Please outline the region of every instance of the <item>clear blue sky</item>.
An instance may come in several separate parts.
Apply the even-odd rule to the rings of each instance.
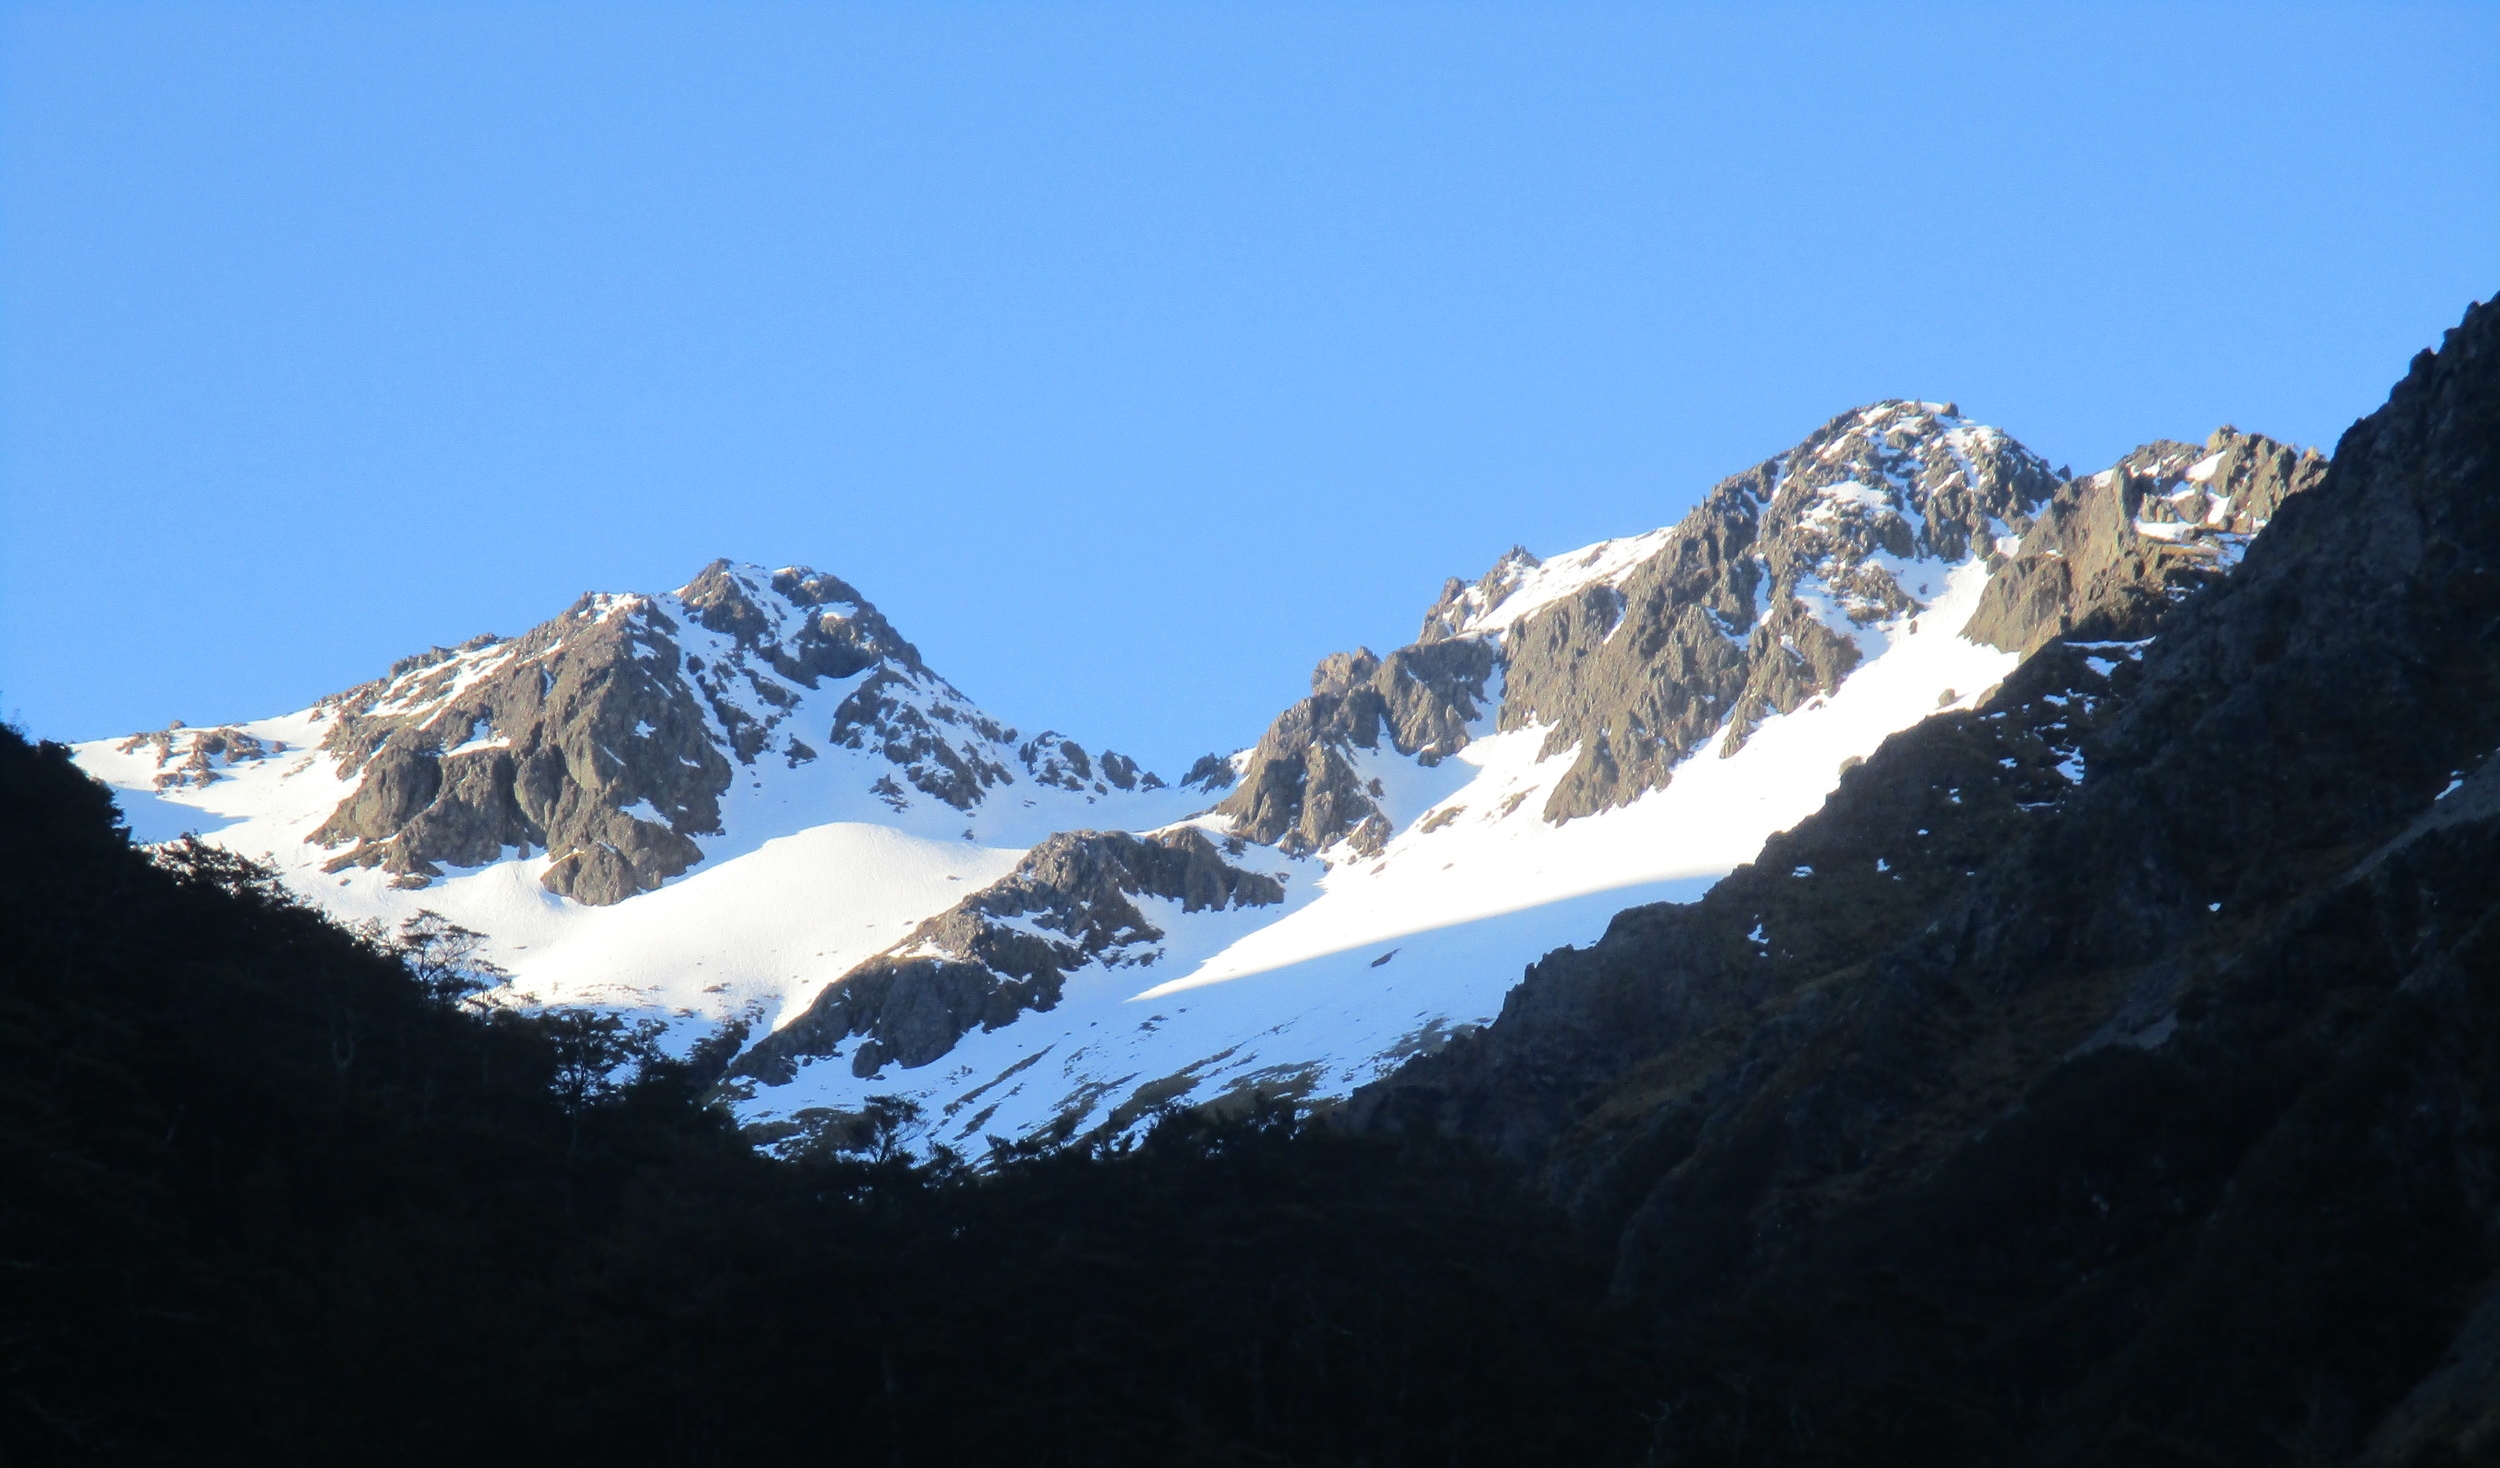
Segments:
[[[1406,641],[1445,575],[1476,575],[1515,540],[1544,553],[1673,521],[1713,479],[1781,448],[1839,409],[1884,396],[1947,398],[2080,469],[2152,436],[2200,437],[2220,422],[2328,445],[2472,299],[2500,290],[2500,7],[1262,5],[113,5],[0,8],[0,713],[62,739],[291,710],[429,644],[526,628],[586,589],[668,589],[715,555],[818,566],[852,579],[970,695],[1007,719],[1133,750],[1166,771],[1253,738],[1328,650]]]

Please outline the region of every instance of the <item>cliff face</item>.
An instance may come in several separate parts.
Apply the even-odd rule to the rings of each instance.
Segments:
[[[1703,1457],[1750,1433],[1749,1461],[1832,1461],[1835,1441],[1871,1458],[1941,1462],[2452,1461],[2495,1447],[2485,1403],[2500,1397],[2488,1327],[2500,1223],[2500,691],[2500,307],[2480,306],[2341,442],[2331,468],[2228,432],[2198,451],[2157,443],[2053,505],[2017,552],[1990,630],[2036,652],[1983,707],[1895,735],[1811,818],[1696,903],[1626,911],[1599,944],[1538,963],[1494,1024],[1357,1097],[1358,1123],[1479,1137],[1529,1166],[1616,1255],[1615,1287],[1695,1345],[1672,1448]],[[2251,528],[2272,519],[2227,581],[2205,573]]]

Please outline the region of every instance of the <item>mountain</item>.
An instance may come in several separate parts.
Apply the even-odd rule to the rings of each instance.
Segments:
[[[1349,1115],[1366,1128],[1474,1139],[1525,1167],[1613,1257],[1613,1293],[1687,1351],[1662,1458],[1772,1462],[2492,1462],[2500,1451],[2500,1172],[2500,619],[2500,303],[2477,306],[2318,467],[2263,445],[2153,446],[2063,491],[1983,598],[1972,626],[2038,649],[1986,699],[1892,736],[1813,814],[1696,902],[1623,911],[1596,944],[1543,957],[1489,1025],[1361,1092]]]
[[[1024,849],[1056,830],[1094,823],[1158,825],[1205,803],[1205,791],[1174,788],[1125,757],[1046,730],[1029,736],[980,709],[935,671],[857,591],[830,575],[715,563],[672,594],[590,596],[516,639],[487,636],[401,660],[383,676],[293,714],[232,727],[169,730],[81,747],[81,764],[117,788],[141,835],[189,830],[273,864],[297,891],[343,919],[397,924],[427,908],[492,936],[496,956],[519,975],[518,997],[549,1003],[587,1002],[714,1023],[797,1003],[973,888],[1010,872]]]
[[[2201,447],[2154,442],[2096,476],[2064,479],[2013,439],[1942,404],[1894,400],[1839,415],[1792,448],[1717,484],[1677,525],[1541,560],[1516,548],[1474,583],[1451,580],[1404,648],[1333,655],[1257,742],[1171,783],[1053,732],[1026,737],[955,690],[855,588],[815,571],[715,564],[673,594],[589,596],[526,635],[437,649],[290,717],[219,729],[162,731],[79,751],[145,827],[171,821],[275,864],[298,892],[345,919],[397,925],[428,909],[487,934],[519,1004],[581,1004],[663,1018],[685,1043],[721,1024],[748,1034],[730,1090],[753,1134],[788,1150],[853,1136],[873,1105],[908,1104],[923,1147],[1130,1130],[1166,1107],[1338,1098],[1493,1018],[1530,959],[1596,937],[1626,904],[1697,897],[1823,803],[1846,767],[1937,710],[1969,709],[2042,643],[2165,608],[2225,576],[2276,508],[2317,481],[2323,459],[2226,428]]]

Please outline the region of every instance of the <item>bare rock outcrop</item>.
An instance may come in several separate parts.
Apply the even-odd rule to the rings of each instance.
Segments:
[[[1465,745],[1468,725],[1484,713],[1496,662],[1495,649],[1480,639],[1413,644],[1382,658],[1365,649],[1329,656],[1312,674],[1312,693],[1279,716],[1252,752],[1238,785],[1219,807],[1241,835],[1297,853],[1317,849],[1342,836],[1369,829],[1385,840],[1386,825],[1375,799],[1378,793],[1353,767],[1353,750],[1377,750],[1385,739],[1397,753],[1431,763]]]
[[[701,857],[691,836],[715,831],[732,770],[711,734],[673,638],[675,624],[647,599],[586,597],[565,613],[513,642],[487,638],[404,662],[383,679],[338,696],[324,746],[359,783],[312,839],[348,847],[327,869],[377,865],[421,886],[448,866],[473,867],[537,849],[557,858],[541,880],[550,890],[598,905],[655,887]]]
[[[833,1055],[853,1037],[852,1070],[867,1077],[891,1062],[910,1069],[935,1061],[973,1028],[998,1028],[1027,1011],[1055,1007],[1068,974],[1091,963],[1111,967],[1152,964],[1164,935],[1138,906],[1140,896],[1177,901],[1185,912],[1279,904],[1285,892],[1277,878],[1231,865],[1202,829],[1182,827],[1145,836],[1103,831],[1055,834],[1029,852],[1010,875],[921,924],[903,943],[853,969],[823,991],[800,1018],[769,1036],[741,1058],[736,1073],[774,1083],[788,1081],[801,1058]]]
[[[153,750],[159,772],[152,779],[156,789],[203,788],[224,779],[233,766],[258,761],[286,752],[288,746],[281,741],[265,740],[241,728],[229,726],[194,730],[177,721],[164,730],[135,735],[118,745],[119,752],[127,754]]]
[[[2117,636],[2112,627],[2133,623],[2223,578],[2287,498],[2317,485],[2327,470],[2326,456],[2224,426],[2202,448],[2163,439],[2135,449],[2106,471],[2066,483],[1994,577],[1965,632],[1973,639],[2027,654],[2060,636]]]

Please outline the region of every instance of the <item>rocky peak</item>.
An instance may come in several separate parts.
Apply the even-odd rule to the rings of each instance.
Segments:
[[[1893,399],[1836,416],[1787,452],[1721,482],[1678,525],[1545,559],[1516,546],[1473,584],[1452,578],[1427,614],[1417,643],[1381,658],[1366,651],[1331,657],[1314,672],[1312,695],[1279,718],[1250,756],[1241,785],[1223,805],[1243,834],[1303,851],[1346,838],[1362,854],[1387,835],[1377,802],[1353,770],[1352,751],[1375,749],[1384,730],[1399,753],[1430,762],[1462,747],[1498,672],[1499,729],[1546,728],[1545,753],[1574,759],[1542,812],[1556,823],[1629,802],[1667,782],[1674,765],[1715,738],[1732,753],[1764,719],[1833,692],[1892,622],[1913,617],[1944,591],[1952,567],[2011,548],[2058,485],[2047,463],[1998,429],[1964,420],[1952,405]]]
[[[776,570],[716,560],[674,594],[587,594],[564,613],[515,640],[487,636],[399,661],[385,677],[324,701],[325,749],[357,787],[310,839],[345,849],[328,868],[379,867],[418,887],[455,868],[547,853],[546,887],[594,905],[648,891],[703,859],[696,838],[723,834],[722,803],[734,781],[811,764],[838,748],[871,758],[863,789],[899,813],[924,800],[970,813],[995,789],[1020,779],[1092,795],[1159,788],[1163,782],[1122,755],[1093,755],[1054,732],[1025,741],[940,678],[862,595],[841,579],[799,566]]]
[[[1810,595],[1821,591],[1851,623],[1863,625],[1905,614],[1919,604],[1890,563],[1915,560],[1951,564],[1986,555],[2023,528],[2055,489],[2056,477],[2044,461],[1997,429],[1962,420],[1951,405],[1888,400],[1833,419],[1780,461],[1759,527],[1765,564],[1777,578]]]
[[[1825,544],[1865,552],[1871,539],[1896,555],[1958,561],[2039,506],[2057,481],[2044,461],[2000,430],[1959,417],[1955,406],[1895,400],[1839,415],[1786,455],[1766,523],[1774,534],[1789,525],[1821,525]],[[1849,525],[1881,527],[1873,535],[1852,537],[1840,529]]]
[[[734,760],[751,766],[771,752],[793,768],[817,757],[807,735],[850,749],[878,749],[897,767],[904,783],[963,811],[1012,774],[993,746],[1011,743],[1013,731],[982,714],[934,672],[866,599],[842,580],[801,566],[777,570],[717,560],[670,598],[695,625],[714,635],[705,649],[688,644],[686,668]],[[822,731],[793,729],[808,692],[854,679],[855,685]]]
[[[327,868],[382,867],[408,886],[423,886],[449,866],[472,867],[542,849],[555,860],[541,880],[551,890],[598,904],[648,889],[701,859],[692,836],[716,831],[730,773],[675,641],[680,627],[652,597],[592,595],[516,640],[484,638],[396,664],[391,674],[323,701],[330,722],[322,745],[357,786],[310,839],[325,846],[349,846]]]
[[[1546,727],[1549,754],[1576,750],[1573,767],[1550,794],[1543,814],[1555,822],[1621,805],[1666,784],[1674,765],[1716,737],[1723,755],[1740,747],[1762,720],[1833,692],[1880,639],[1879,625],[1914,616],[1942,591],[1952,566],[1991,555],[2023,530],[2057,483],[2046,462],[1999,430],[1962,419],[1951,404],[1890,400],[1836,416],[1787,453],[1720,482],[1685,519],[1609,574],[1548,597],[1504,629],[1506,692],[1501,728]]]
[[[1528,578],[1542,566],[1542,561],[1523,546],[1515,545],[1473,585],[1453,576],[1446,581],[1440,598],[1426,614],[1417,640],[1424,643],[1464,634],[1527,583]]]
[[[822,678],[847,679],[880,660],[917,675],[929,673],[916,648],[903,639],[866,599],[841,579],[798,566],[767,572],[717,559],[675,594],[694,621],[712,631],[734,637],[740,650],[761,658],[783,678],[814,688]]]

